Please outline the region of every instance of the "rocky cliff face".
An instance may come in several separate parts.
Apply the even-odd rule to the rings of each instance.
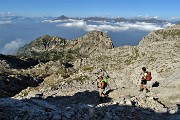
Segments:
[[[126,46],[113,48],[112,42],[105,33],[97,31],[93,31],[82,37],[72,40],[66,40],[61,38],[45,36],[38,39],[27,45],[18,52],[18,55],[23,55],[27,54],[38,58],[39,53],[53,53],[49,57],[55,56],[60,54],[63,55],[57,59],[51,59],[51,61],[41,62],[25,68],[10,68],[6,58],[1,59],[1,66],[6,66],[6,68],[2,67],[4,71],[8,71],[6,75],[0,79],[2,81],[9,77],[12,73],[30,77],[25,77],[20,80],[29,80],[33,78],[42,79],[44,81],[35,81],[39,86],[32,86],[29,84],[13,97],[0,99],[0,118],[5,119],[64,119],[62,120],[71,119],[134,119],[138,120],[145,119],[151,120],[156,119],[180,119],[180,110],[179,106],[180,102],[179,94],[180,86],[180,36],[180,25],[176,25],[162,30],[153,31],[142,39],[138,46]],[[96,90],[95,80],[100,73],[100,69],[103,69],[110,78],[109,79],[110,87],[109,96],[104,99],[103,103],[99,104],[98,101],[98,93]],[[150,93],[139,92],[139,82],[141,70],[144,66],[148,68],[152,73],[153,80],[147,83],[150,89]],[[9,80],[13,81],[21,77],[15,77]],[[74,58],[67,60],[68,54]],[[1,86],[0,89],[4,90],[5,87]],[[10,109],[10,105],[15,107]],[[4,113],[8,110],[8,114]]]
[[[76,59],[80,57],[81,56],[88,56],[91,54],[97,53],[109,49],[113,48],[112,42],[110,38],[105,33],[98,31],[92,31],[86,35],[76,39],[72,40],[68,40],[58,37],[51,37],[47,35],[42,37],[38,38],[34,41],[29,44],[25,45],[25,46],[18,50],[17,55],[28,57],[36,58],[44,60],[66,59],[70,58],[71,59],[76,58]],[[67,57],[69,58],[64,58]]]
[[[111,40],[107,35],[107,34],[100,31],[93,31],[84,36],[76,39],[72,41],[70,41],[70,45],[69,46],[71,50],[79,50],[79,53],[82,54],[88,55],[93,54],[111,49],[113,48],[113,45]]]
[[[156,78],[155,76],[154,80],[159,81],[161,85],[160,86],[159,88],[163,88],[156,91],[159,97],[160,95],[162,99],[161,101],[166,102],[166,104],[169,104],[169,100],[172,103],[177,103],[178,105],[180,98],[180,93],[178,92],[180,88],[180,77],[178,73],[180,72],[180,58],[180,25],[176,25],[178,26],[169,27],[163,30],[154,31],[148,35],[142,40],[138,46],[140,53],[141,58],[146,59],[142,62],[150,69],[154,71]],[[172,93],[167,91],[175,91]]]

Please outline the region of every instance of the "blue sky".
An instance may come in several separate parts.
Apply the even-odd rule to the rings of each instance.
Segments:
[[[132,17],[141,15],[144,16],[149,16],[151,17],[158,16],[159,18],[178,17],[180,16],[180,9],[179,4],[180,6],[180,0],[0,0],[0,10],[1,14],[3,14],[9,12],[16,15],[29,16],[58,16],[63,15],[75,17],[83,17],[96,16],[117,17]]]

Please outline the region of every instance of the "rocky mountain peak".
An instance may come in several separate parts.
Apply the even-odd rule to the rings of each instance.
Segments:
[[[77,56],[81,55],[81,56],[85,55],[89,55],[93,53],[101,52],[107,49],[112,49],[113,47],[112,41],[111,40],[107,35],[107,34],[100,31],[93,31],[79,38],[77,38],[73,40],[67,40],[59,37],[53,36],[55,37],[51,37],[47,35],[40,37],[28,44],[18,50],[17,55],[35,56],[36,57],[46,54],[46,57],[50,58],[53,56],[49,56],[49,55],[60,54],[68,53],[75,54],[72,56]],[[61,56],[63,56],[62,54]],[[48,56],[47,55],[48,53]]]
[[[65,43],[65,39],[63,38],[58,37],[54,36],[45,35],[43,36],[38,38],[30,43],[25,45],[25,46],[21,48],[17,51],[17,55],[20,55],[33,56],[40,53],[50,51],[54,49],[56,49],[54,48],[58,45],[64,45]]]
[[[112,40],[108,37],[106,33],[99,31],[93,31],[79,38],[73,40],[70,46],[71,48],[71,49],[75,50],[79,49],[79,52],[82,54],[91,55],[89,54],[101,52],[108,49],[112,49],[113,47]]]

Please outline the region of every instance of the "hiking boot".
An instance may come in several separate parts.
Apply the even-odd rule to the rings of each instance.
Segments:
[[[146,93],[150,92],[150,90],[146,89]]]
[[[105,97],[108,97],[108,94],[103,93],[101,94]]]
[[[102,102],[102,97],[100,97],[99,102]]]
[[[143,89],[138,90],[141,92],[143,92]]]

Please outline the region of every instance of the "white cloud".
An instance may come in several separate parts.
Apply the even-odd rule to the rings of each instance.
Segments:
[[[25,43],[21,40],[23,39],[18,38],[18,39],[12,41],[6,44],[5,45],[2,49],[1,52],[3,54],[14,54],[18,48],[19,48]]]
[[[87,26],[86,22],[82,20],[78,21],[75,21],[67,23],[64,23],[60,25],[61,27],[61,25],[65,27],[81,27],[79,28],[86,27]]]
[[[168,22],[162,26],[165,28],[167,28],[165,27],[176,25]]]
[[[124,26],[121,27],[113,25],[108,25],[104,24],[106,25],[87,25],[85,29],[87,31],[97,30],[108,31],[123,31],[128,30],[128,27],[122,27]]]
[[[114,23],[110,23],[98,24],[98,23],[95,25],[87,24],[85,21],[81,20],[76,20],[69,22],[56,25],[59,27],[75,27],[84,29],[86,31],[98,30],[105,31],[126,31],[131,29],[140,30],[147,31],[151,31],[161,29],[163,29],[163,26],[162,26],[152,23],[138,22],[134,23],[124,22]]]
[[[75,27],[84,29],[86,31],[100,30],[105,31],[123,31],[129,29],[126,27],[121,27],[114,25],[102,24],[104,25],[88,25],[85,21],[81,20],[76,21],[78,20],[75,21],[66,23],[58,24],[57,27]]]
[[[179,21],[180,20],[180,16],[175,16],[173,17],[172,17],[168,20]]]
[[[10,24],[12,22],[10,21],[0,21],[0,25],[6,24]]]
[[[139,22],[133,23],[126,23],[122,22],[124,23],[115,23],[121,26],[128,27],[129,29],[133,29],[147,31],[151,31],[161,29],[162,29],[164,28],[156,24],[152,23]]]
[[[91,31],[96,30],[100,31],[101,29],[97,26],[99,25],[86,25],[85,27],[84,25],[84,30],[87,31]]]
[[[5,16],[7,17],[8,16],[14,16],[14,13],[8,12],[0,12],[0,16],[6,17]]]

